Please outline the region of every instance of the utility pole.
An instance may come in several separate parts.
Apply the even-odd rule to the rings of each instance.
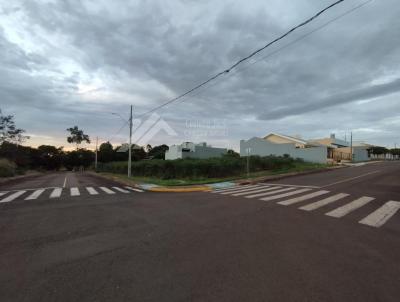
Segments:
[[[353,139],[352,132],[350,132],[350,148],[351,158],[351,162],[353,162]]]
[[[251,148],[247,148],[246,150],[247,152],[247,178],[251,177],[248,175],[250,174],[249,163],[250,158]]]
[[[132,153],[131,155],[132,149],[132,129],[133,123],[132,119],[134,118],[132,116],[133,108],[131,104],[130,111],[129,128],[129,143],[128,160],[128,178],[132,177],[131,176],[131,159]]]
[[[97,173],[98,163],[98,135],[96,138],[96,142],[95,157],[95,170]]]

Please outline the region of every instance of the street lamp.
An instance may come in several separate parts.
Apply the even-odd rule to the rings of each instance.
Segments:
[[[131,152],[132,138],[132,133],[133,119],[132,115],[133,111],[133,107],[131,104],[130,109],[130,116],[129,121],[125,120],[120,114],[116,113],[110,113],[117,116],[118,116],[124,121],[127,123],[129,123],[129,142],[128,159],[128,178],[132,177],[131,176],[131,162],[132,156]]]

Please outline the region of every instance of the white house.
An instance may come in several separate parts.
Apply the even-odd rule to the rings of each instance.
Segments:
[[[248,140],[240,140],[240,155],[243,156],[252,155],[267,156],[269,155],[282,156],[286,154],[294,158],[300,158],[305,161],[317,163],[325,163],[332,161],[350,160],[352,152],[354,161],[356,162],[369,160],[369,154],[368,149],[372,146],[367,144],[353,144],[351,152],[350,143],[336,138],[334,134],[327,138],[311,140],[306,140],[296,137],[274,133],[272,133],[262,138],[255,137]]]
[[[191,142],[185,142],[180,145],[173,145],[169,147],[165,154],[165,159],[170,160],[188,158],[198,158],[203,159],[216,157],[220,157],[227,153],[227,149],[223,148],[218,148],[212,147],[208,145],[204,142],[203,143],[195,144]]]
[[[267,156],[271,155],[278,156],[283,156],[286,154],[293,158],[300,158],[307,162],[322,163],[327,163],[327,147],[322,145],[308,142],[299,138],[279,134],[275,133],[271,133],[263,138],[254,137],[248,140],[240,140],[240,156],[246,156],[250,155]]]

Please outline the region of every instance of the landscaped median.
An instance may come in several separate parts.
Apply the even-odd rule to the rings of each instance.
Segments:
[[[219,158],[203,160],[195,159],[176,160],[172,161],[150,160],[148,161],[136,162],[132,164],[132,177],[128,178],[125,173],[126,169],[126,164],[120,163],[109,163],[99,165],[99,171],[96,175],[114,180],[124,184],[155,192],[194,192],[209,191],[219,188],[224,188],[242,184],[254,183],[278,179],[297,175],[328,171],[336,167],[320,164],[307,163],[300,160],[296,160],[288,157],[255,157],[250,157],[249,174],[245,173],[247,167],[246,158]]]

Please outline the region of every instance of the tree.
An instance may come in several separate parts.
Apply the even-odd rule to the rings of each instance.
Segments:
[[[20,143],[24,141],[30,137],[22,134],[25,133],[25,130],[16,127],[14,120],[14,116],[12,115],[3,115],[1,109],[0,110],[0,144],[4,142],[16,143]]]
[[[79,167],[87,167],[91,165],[94,161],[95,155],[92,151],[84,149],[80,149],[66,153],[64,161],[64,166],[69,170],[75,169]]]
[[[156,146],[150,149],[152,150],[148,151],[148,156],[153,159],[164,159],[165,155],[165,152],[170,148],[166,145],[165,144],[157,146]]]
[[[101,162],[105,162],[103,163],[114,161],[115,157],[115,152],[111,143],[109,142],[105,142],[107,143],[102,143],[99,148],[98,155],[98,160]]]
[[[50,145],[42,145],[37,148],[38,152],[38,160],[41,167],[48,170],[58,170],[61,168],[63,161],[64,152],[62,147],[58,148]]]
[[[73,127],[69,128],[66,131],[70,132],[70,136],[67,137],[67,142],[76,144],[76,148],[78,151],[78,146],[84,141],[90,144],[90,139],[88,135],[84,134],[83,130],[80,130],[77,125]]]

